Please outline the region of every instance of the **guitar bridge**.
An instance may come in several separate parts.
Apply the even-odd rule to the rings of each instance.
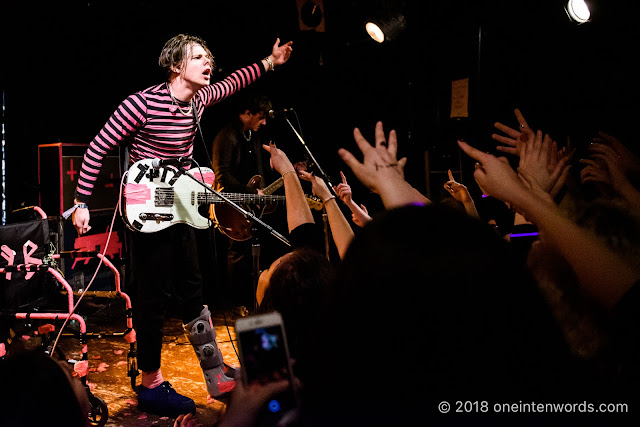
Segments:
[[[173,206],[174,202],[174,192],[172,188],[155,188],[155,198],[154,203],[156,207],[169,207]]]
[[[174,215],[173,214],[151,213],[144,213],[144,212],[139,214],[139,219],[143,221],[156,221],[156,223],[159,223],[165,221],[172,221],[174,217]]]

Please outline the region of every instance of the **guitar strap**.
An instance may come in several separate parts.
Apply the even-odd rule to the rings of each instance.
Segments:
[[[265,177],[263,166],[262,157],[262,149],[261,145],[258,141],[257,137],[253,142],[256,155],[256,159],[258,171],[258,174],[262,177],[264,181]]]
[[[199,132],[201,141],[208,160],[209,165],[208,165],[213,171],[212,157],[209,153],[209,152],[206,145],[198,116],[194,100],[192,97],[191,103],[193,116]]]

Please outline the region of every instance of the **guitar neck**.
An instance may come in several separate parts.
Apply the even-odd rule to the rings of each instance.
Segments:
[[[282,176],[268,186],[266,187],[262,190],[264,195],[270,195],[278,189],[284,184],[284,180],[283,176]]]
[[[198,204],[210,204],[225,203],[223,197],[235,203],[246,204],[258,204],[262,205],[279,204],[285,204],[286,202],[285,196],[264,195],[248,193],[219,193],[222,197],[212,193],[206,192],[199,192],[197,196]]]

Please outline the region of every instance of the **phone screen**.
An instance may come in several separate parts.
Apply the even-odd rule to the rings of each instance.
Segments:
[[[282,331],[280,326],[274,326],[262,327],[255,329],[242,332],[240,338],[242,351],[244,356],[244,360],[247,383],[258,382],[262,384],[272,381],[289,378],[288,365],[285,346],[283,340]]]
[[[284,379],[290,380],[289,364],[284,334],[280,325],[272,325],[238,332],[245,380],[247,385],[256,383],[263,384]],[[291,388],[285,392],[278,395],[269,401],[263,411],[267,418],[279,417],[297,406],[293,390]]]

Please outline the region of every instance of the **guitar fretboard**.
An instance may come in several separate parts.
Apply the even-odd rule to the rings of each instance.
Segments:
[[[277,195],[267,195],[236,193],[220,193],[221,196],[235,203],[256,204],[284,204],[286,200],[285,196]],[[197,204],[209,204],[222,203],[226,202],[222,198],[215,194],[206,192],[199,192],[197,195]]]
[[[220,193],[221,197],[216,194],[205,192],[200,192],[192,191],[185,194],[178,194],[177,196],[184,202],[189,199],[191,205],[199,205],[208,204],[225,203],[223,197],[234,203],[255,204],[260,204],[264,205],[273,204],[286,204],[285,196],[279,195],[267,195],[236,193]],[[156,207],[169,207],[174,205],[176,194],[173,188],[156,188],[154,203]]]

